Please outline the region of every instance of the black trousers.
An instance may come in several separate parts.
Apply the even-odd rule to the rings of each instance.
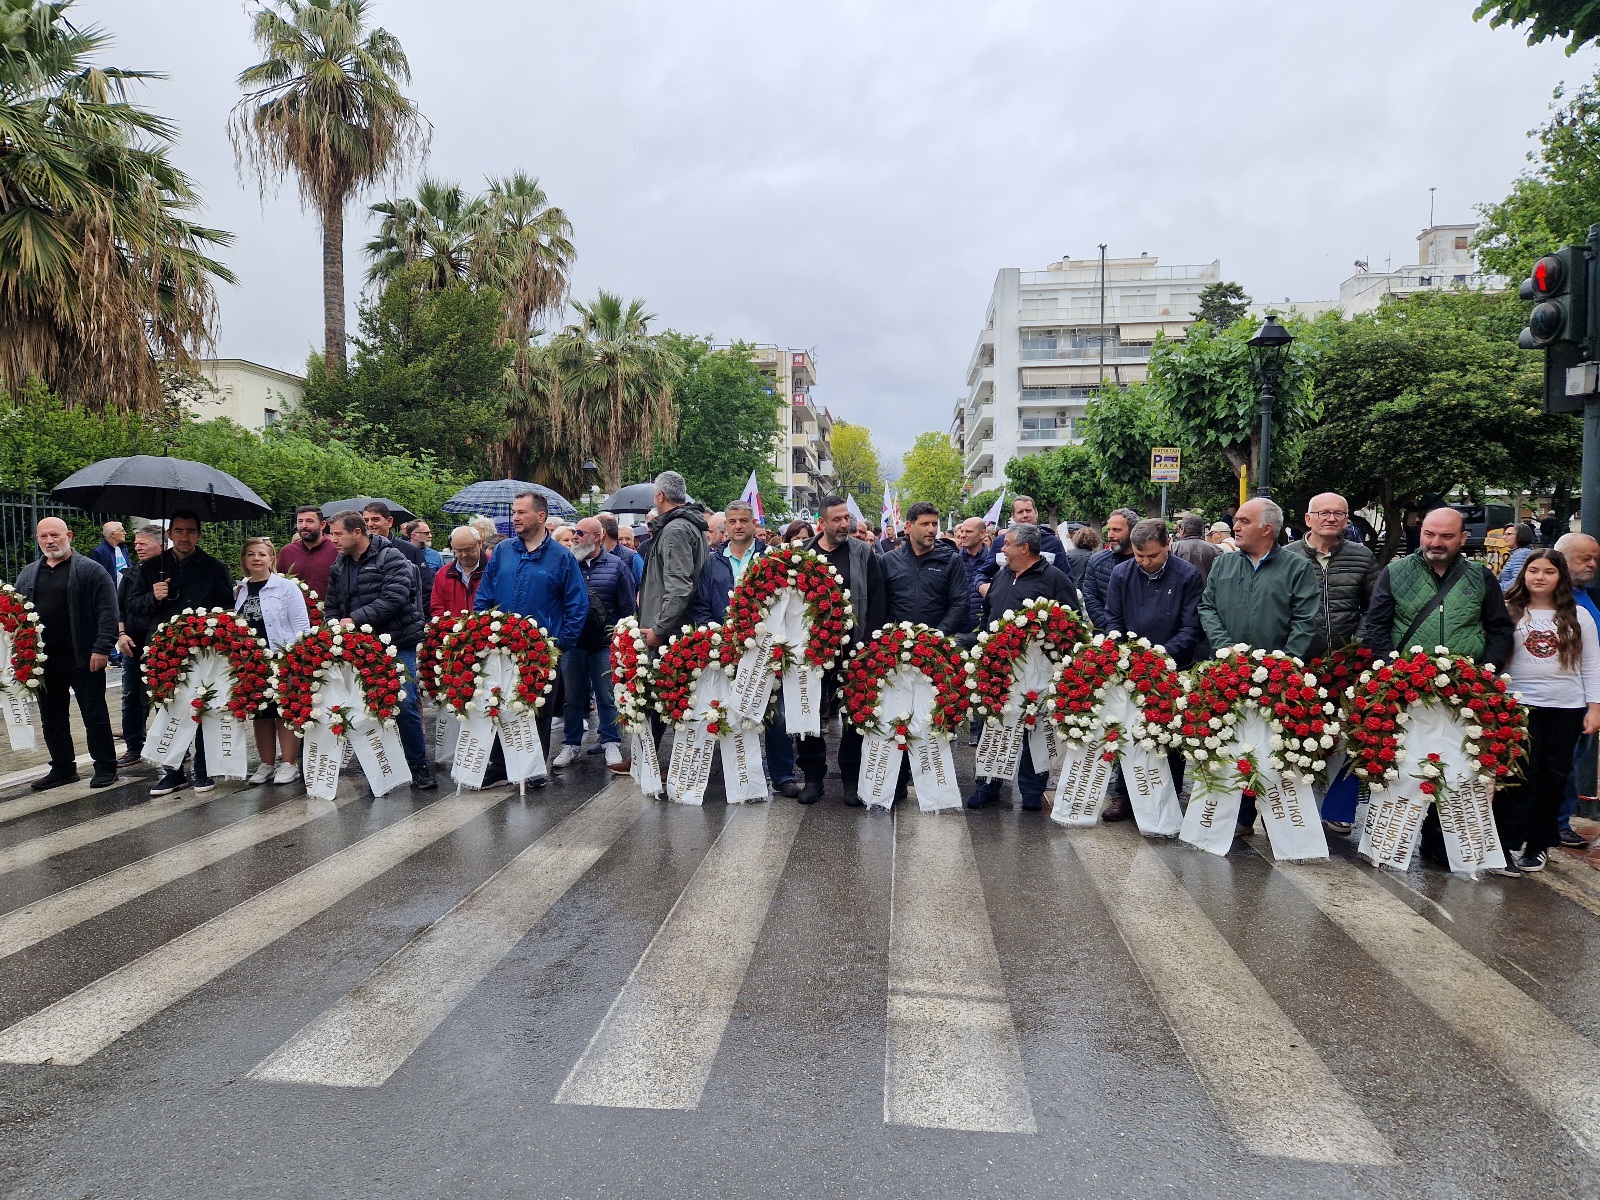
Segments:
[[[54,659],[47,659],[45,666],[42,689],[38,697],[44,736],[52,770],[61,774],[76,774],[76,753],[70,725],[69,693],[76,696],[95,772],[114,772],[117,755],[106,701],[106,671],[95,672],[64,664],[57,666]]]
[[[1496,823],[1503,847],[1509,854],[1525,841],[1530,854],[1544,851],[1559,842],[1558,819],[1577,741],[1581,735],[1585,709],[1528,708],[1530,745],[1522,779],[1495,791],[1494,804]]]
[[[863,737],[842,712],[843,706],[839,695],[840,677],[832,672],[823,674],[821,702],[823,734],[797,736],[796,766],[806,779],[825,779],[827,774],[826,731],[831,728],[835,717],[839,719],[840,730],[837,754],[839,773],[847,793],[854,793],[858,790],[860,770],[863,753]]]
[[[149,708],[148,697],[141,670],[142,650],[123,655],[121,717],[123,739],[129,750],[135,754],[141,753],[145,742]]]

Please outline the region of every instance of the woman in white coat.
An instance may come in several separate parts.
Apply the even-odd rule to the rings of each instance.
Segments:
[[[244,542],[240,561],[247,577],[236,586],[236,611],[275,654],[285,649],[310,628],[307,606],[300,588],[287,578],[274,571],[275,549],[269,538],[253,537]],[[299,760],[300,741],[280,717],[275,704],[261,711],[253,723],[260,764],[249,779],[250,784],[291,784],[300,778]]]

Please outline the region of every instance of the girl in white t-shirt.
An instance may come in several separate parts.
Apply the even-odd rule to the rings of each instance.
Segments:
[[[1497,791],[1494,802],[1497,826],[1507,855],[1507,875],[1543,870],[1547,850],[1558,842],[1558,819],[1578,737],[1600,731],[1600,637],[1590,613],[1577,606],[1565,558],[1559,551],[1540,547],[1528,554],[1505,598],[1515,629],[1508,672],[1528,711],[1530,745],[1522,779]]]

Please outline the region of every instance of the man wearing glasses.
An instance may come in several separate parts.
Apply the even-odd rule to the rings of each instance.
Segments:
[[[1348,503],[1336,493],[1323,493],[1314,497],[1307,508],[1305,537],[1286,546],[1284,552],[1304,556],[1316,570],[1320,602],[1316,637],[1306,656],[1308,660],[1339,649],[1357,640],[1357,632],[1368,606],[1378,571],[1375,555],[1363,543],[1347,540],[1344,535],[1349,522]]]

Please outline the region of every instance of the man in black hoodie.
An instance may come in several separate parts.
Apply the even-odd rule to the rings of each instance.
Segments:
[[[128,587],[127,616],[152,632],[167,620],[189,608],[204,610],[216,608],[234,609],[234,590],[230,572],[224,564],[199,548],[202,530],[197,513],[183,509],[170,516],[168,531],[171,547],[155,558],[140,564],[135,581]],[[207,770],[203,738],[197,734],[195,742],[193,789],[200,794],[216,787]],[[160,798],[189,784],[183,766],[167,769],[149,795]]]

